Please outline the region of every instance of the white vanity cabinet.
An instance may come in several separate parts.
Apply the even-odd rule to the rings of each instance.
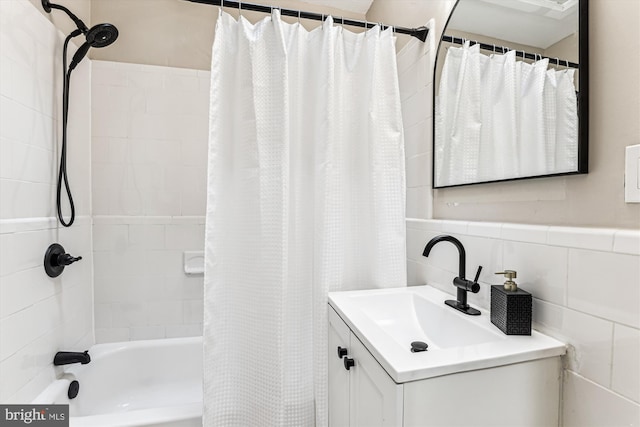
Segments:
[[[418,426],[422,427],[465,426],[558,426],[559,418],[560,380],[561,364],[559,356],[542,358],[483,369],[478,369],[400,383],[396,383],[333,308],[329,307],[328,353],[329,373],[329,427]],[[354,366],[346,370],[344,358],[339,357],[338,347],[347,351],[345,358],[353,359]]]
[[[329,309],[329,330],[328,334],[329,352],[329,425],[333,427],[354,426],[362,426],[373,427],[377,426],[392,427],[402,426],[403,386],[395,383],[344,322],[340,318],[333,309]],[[347,368],[344,359],[353,360],[354,366]],[[347,354],[341,358],[338,353],[339,347]]]

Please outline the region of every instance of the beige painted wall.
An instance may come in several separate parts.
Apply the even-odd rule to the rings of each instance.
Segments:
[[[91,11],[92,23],[108,22],[117,26],[120,32],[120,38],[116,43],[104,49],[93,49],[91,53],[92,59],[205,70],[210,70],[211,50],[219,8],[207,5],[191,3],[183,0],[93,0]],[[295,0],[258,0],[251,3],[265,4],[291,9],[330,14],[357,19],[364,19],[363,15],[331,8],[315,6]],[[253,23],[263,18],[265,14],[243,11],[243,15]],[[308,28],[314,28],[320,23],[316,21],[302,20],[303,25]],[[235,16],[239,15],[237,10],[224,9]],[[294,22],[298,19],[285,17],[286,22]]]
[[[630,228],[640,229],[640,205],[624,203],[624,147],[640,143],[640,19],[640,3],[636,0],[617,0],[613,1],[590,1],[590,115],[589,120],[590,174],[561,178],[543,178],[523,181],[480,185],[438,190],[434,191],[434,218],[564,225]],[[449,0],[376,0],[366,17],[370,20],[383,19],[406,25],[419,25],[432,17],[436,20],[436,37],[440,33],[454,2]],[[611,48],[611,40],[625,40],[624,48]]]

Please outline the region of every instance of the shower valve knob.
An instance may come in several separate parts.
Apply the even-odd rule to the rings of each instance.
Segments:
[[[50,245],[45,254],[44,261],[44,265],[45,271],[49,277],[58,277],[63,271],[66,266],[81,260],[83,257],[75,257],[65,252],[65,249],[59,244],[55,243]]]

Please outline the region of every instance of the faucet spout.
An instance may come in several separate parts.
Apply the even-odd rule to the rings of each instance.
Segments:
[[[465,279],[466,263],[466,253],[464,247],[460,241],[454,237],[449,235],[440,235],[430,240],[425,247],[423,252],[423,256],[428,257],[432,249],[436,244],[440,242],[445,241],[449,242],[456,246],[459,253],[459,279]]]
[[[64,352],[62,351],[55,354],[53,364],[56,366],[71,364],[75,363],[88,364],[91,360],[90,356],[88,351],[80,352]]]
[[[464,247],[460,241],[454,237],[449,235],[439,235],[430,240],[425,247],[423,251],[423,256],[428,257],[432,249],[437,243],[445,241],[452,243],[457,248],[459,255],[459,276],[453,279],[453,283],[457,290],[457,300],[448,300],[444,303],[466,314],[473,315],[480,315],[481,312],[471,307],[467,304],[467,292],[477,293],[481,289],[478,280],[483,266],[480,266],[474,280],[468,280],[465,278],[466,258],[466,253]]]

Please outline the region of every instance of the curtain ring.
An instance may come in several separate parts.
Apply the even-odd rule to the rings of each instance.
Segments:
[[[239,10],[239,17],[242,17],[242,2],[239,0],[238,2],[239,6],[238,8]]]
[[[298,24],[302,23],[300,22],[301,16],[301,12],[302,11],[298,10]]]

